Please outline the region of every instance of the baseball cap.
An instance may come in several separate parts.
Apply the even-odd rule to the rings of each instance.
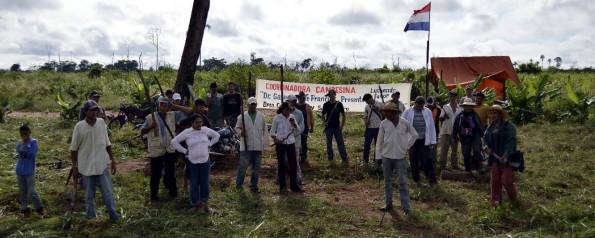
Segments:
[[[97,108],[99,108],[99,106],[95,101],[91,100],[88,100],[84,103],[83,107],[83,111],[87,112],[87,111]]]
[[[291,101],[290,102],[298,99],[297,98],[295,95],[288,95],[287,97],[287,101]]]
[[[178,93],[174,93],[172,97],[174,101],[175,100],[181,100],[182,98],[180,94]]]
[[[247,101],[249,105],[252,104],[257,104],[257,101],[255,97],[249,97]]]

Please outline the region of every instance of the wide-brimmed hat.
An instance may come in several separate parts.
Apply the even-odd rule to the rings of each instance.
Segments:
[[[502,117],[502,120],[504,120],[508,119],[508,113],[501,105],[497,105],[496,103],[496,105],[492,105],[489,110],[490,111],[496,111],[500,113]]]
[[[304,98],[308,95],[306,94],[302,91],[300,91],[299,94],[295,95],[299,98]]]
[[[393,102],[387,102],[384,106],[382,110],[385,111],[392,111],[401,112],[401,111],[398,106],[399,105],[397,105]]]
[[[465,98],[462,104],[460,105],[463,106],[476,106],[476,105],[471,98]]]

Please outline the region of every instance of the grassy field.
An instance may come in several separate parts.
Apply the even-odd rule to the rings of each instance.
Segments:
[[[120,164],[120,172],[113,177],[116,205],[122,220],[120,224],[110,224],[102,206],[98,205],[99,219],[92,221],[85,220],[81,201],[75,212],[70,213],[64,194],[67,189],[64,185],[69,169],[56,170],[43,166],[38,167],[36,178],[37,189],[48,211],[47,218],[36,217],[22,218],[17,201],[18,192],[14,170],[14,149],[18,136],[18,126],[25,121],[29,122],[41,147],[37,162],[42,163],[67,158],[67,141],[73,126],[57,118],[21,115],[8,117],[6,124],[0,124],[0,195],[0,237],[62,237],[66,236],[113,237],[248,237],[457,237],[595,237],[595,182],[594,177],[595,165],[595,123],[575,124],[529,124],[518,128],[520,147],[526,154],[527,172],[515,174],[521,202],[517,207],[506,202],[496,210],[489,205],[489,183],[457,182],[441,180],[436,188],[409,182],[414,214],[408,217],[401,214],[387,214],[380,226],[382,215],[378,210],[383,204],[383,183],[377,170],[360,166],[363,138],[363,125],[359,116],[350,114],[345,134],[350,161],[350,166],[332,165],[325,161],[324,140],[318,127],[310,141],[311,167],[303,169],[306,183],[304,195],[279,196],[275,183],[276,163],[269,152],[264,157],[260,195],[235,191],[234,186],[235,170],[215,170],[212,175],[210,204],[216,211],[210,215],[189,212],[188,193],[181,193],[180,198],[153,203],[149,199],[149,179],[142,170],[144,164],[143,153],[139,147],[124,142],[136,133],[128,127],[112,132],[115,154]],[[396,192],[395,205],[399,204]],[[161,197],[167,197],[163,191]]]

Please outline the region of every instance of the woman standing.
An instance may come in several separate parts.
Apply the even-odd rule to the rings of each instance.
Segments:
[[[276,115],[273,120],[270,134],[274,141],[276,146],[276,154],[278,162],[278,179],[280,187],[280,194],[287,194],[285,174],[287,169],[289,169],[290,181],[290,189],[294,192],[304,192],[299,186],[297,180],[297,165],[295,143],[295,135],[300,134],[300,129],[292,113],[288,102],[283,102],[278,110]],[[285,161],[285,156],[287,156],[287,164]]]
[[[218,142],[220,135],[212,129],[203,126],[203,120],[201,116],[195,115],[191,118],[192,124],[193,126],[183,131],[174,138],[171,142],[172,146],[178,151],[186,155],[189,161],[191,196],[191,205],[197,210],[202,209],[206,212],[209,212],[208,204],[209,192],[209,176],[210,172],[209,147]],[[180,144],[184,140],[189,148],[187,149]]]
[[[511,123],[507,121],[507,114],[500,105],[493,105],[490,109],[489,114],[491,122],[490,126],[488,127],[484,136],[484,140],[486,145],[486,151],[489,156],[488,164],[491,165],[491,201],[493,206],[498,206],[502,200],[502,187],[504,187],[509,197],[512,201],[516,201],[517,195],[516,189],[514,183],[513,169],[508,163],[511,154],[516,151],[516,145],[517,141],[516,134],[516,128]]]

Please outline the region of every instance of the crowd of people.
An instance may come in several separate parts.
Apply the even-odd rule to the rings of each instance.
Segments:
[[[259,193],[259,174],[263,152],[270,146],[274,146],[277,163],[277,182],[280,194],[303,193],[305,182],[301,167],[308,165],[308,137],[314,130],[314,111],[306,101],[306,94],[289,95],[279,107],[269,127],[265,113],[258,110],[256,98],[251,97],[244,103],[233,82],[227,85],[225,94],[218,93],[218,84],[212,83],[205,99],[196,99],[191,107],[184,105],[180,94],[170,91],[159,97],[155,111],[146,117],[140,131],[147,138],[147,154],[150,159],[150,200],[158,202],[161,179],[171,198],[178,197],[178,184],[176,180],[176,165],[180,160],[185,162],[184,190],[189,180],[190,202],[193,210],[209,212],[210,148],[219,141],[220,135],[214,128],[228,127],[233,128],[240,138],[239,157],[235,186],[242,191],[247,169],[251,168],[250,192]],[[506,111],[499,105],[488,106],[484,104],[484,95],[469,88],[466,95],[460,98],[455,91],[449,92],[448,102],[441,106],[432,98],[416,97],[410,109],[401,101],[399,92],[393,93],[387,103],[378,102],[369,93],[361,97],[365,103],[362,163],[367,167],[372,153],[376,165],[382,166],[385,182],[385,205],[381,210],[388,211],[393,209],[393,175],[397,176],[397,183],[402,210],[406,215],[411,212],[408,180],[409,172],[416,183],[420,184],[422,171],[430,186],[438,186],[437,171],[445,171],[449,160],[451,170],[459,170],[458,148],[460,144],[463,157],[464,170],[472,176],[481,176],[491,167],[491,202],[495,207],[502,202],[502,187],[506,190],[510,199],[515,200],[517,196],[514,181],[514,173],[508,162],[509,157],[516,149],[516,130],[514,125],[508,121]],[[113,156],[105,118],[105,111],[99,106],[100,94],[93,90],[81,109],[80,120],[74,127],[70,147],[75,182],[80,175],[85,191],[86,216],[91,219],[96,217],[94,198],[98,186],[109,215],[113,221],[118,221],[110,175],[116,174],[117,164]],[[32,211],[27,204],[30,196],[37,212],[41,214],[45,212],[34,184],[35,159],[38,148],[37,141],[31,137],[31,129],[25,125],[20,128],[21,141],[17,146],[18,157],[16,169],[20,194],[21,209],[26,215]],[[322,127],[326,140],[326,157],[329,162],[334,161],[333,138],[336,142],[342,164],[348,164],[349,160],[343,135],[346,122],[345,108],[341,102],[336,100],[337,92],[331,89],[321,111]],[[289,176],[289,191],[286,185]]]

